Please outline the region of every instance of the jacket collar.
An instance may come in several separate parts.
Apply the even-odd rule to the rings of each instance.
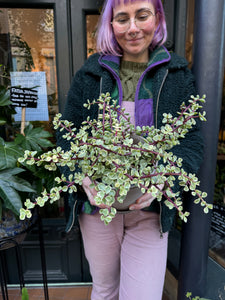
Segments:
[[[170,53],[168,51],[164,46],[162,46],[152,51],[154,52],[150,52],[150,55],[148,65],[148,69],[152,68],[156,66],[170,61],[171,59]],[[100,65],[106,65],[110,68],[114,70],[119,77],[120,65],[120,57],[111,55],[102,55],[99,57],[99,61]]]

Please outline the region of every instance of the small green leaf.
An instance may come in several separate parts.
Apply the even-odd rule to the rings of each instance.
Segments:
[[[192,296],[192,293],[191,292],[187,292],[186,295],[187,298]]]
[[[204,209],[204,213],[206,213],[206,215],[209,211],[208,207],[205,207]]]

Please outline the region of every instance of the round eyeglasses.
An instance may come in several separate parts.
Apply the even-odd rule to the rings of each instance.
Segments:
[[[151,10],[143,10],[145,11],[138,12],[135,17],[136,18],[129,18],[129,16],[125,14],[122,13],[115,17],[111,23],[113,27],[113,29],[119,33],[124,33],[129,30],[132,21],[132,19],[135,24],[137,28],[141,29],[145,29],[153,20],[155,16]]]

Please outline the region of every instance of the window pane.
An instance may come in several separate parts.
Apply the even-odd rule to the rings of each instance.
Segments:
[[[0,11],[1,16],[0,21],[0,42],[2,55],[0,55],[0,63],[6,68],[6,72],[15,71],[22,72],[26,71],[37,72],[45,72],[46,76],[47,93],[50,122],[58,111],[57,79],[56,74],[55,38],[54,37],[54,13],[53,9],[28,9],[6,8],[1,8]],[[51,131],[50,123],[46,122],[45,126]]]
[[[87,57],[88,57],[92,54],[96,52],[96,44],[95,37],[97,22],[98,24],[99,15],[95,15],[91,14],[93,15],[86,15],[86,36],[87,46],[86,44],[87,52]]]
[[[58,113],[58,99],[57,84],[56,61],[55,40],[54,17],[54,9],[48,9],[0,8],[0,65],[2,65],[0,71],[5,77],[0,77],[0,84],[9,85],[10,81],[5,80],[10,77],[10,72],[32,72],[34,79],[39,76],[37,72],[44,72],[46,80],[44,80],[43,85],[45,88],[45,100],[47,95],[46,111],[48,109],[46,121],[39,121],[42,119],[37,119],[31,123],[35,126],[42,126],[54,135],[55,133],[52,125],[52,121],[56,113]],[[63,217],[64,206],[63,199],[43,208],[43,217]],[[26,108],[26,120],[28,120],[31,108]],[[20,120],[14,125],[20,128]],[[53,136],[53,142],[55,141]],[[20,87],[29,87],[23,86]]]

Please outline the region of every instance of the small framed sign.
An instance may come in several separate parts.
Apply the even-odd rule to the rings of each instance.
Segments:
[[[221,237],[225,237],[225,206],[216,204],[213,206],[212,219],[211,226],[211,230],[217,233]]]
[[[38,91],[34,89],[29,88],[11,87],[10,92],[12,105],[18,107],[37,108],[38,95]]]
[[[210,233],[209,242],[209,255],[218,263],[225,268],[225,206],[223,205],[218,204],[214,204],[212,215],[212,220]]]
[[[18,105],[14,107],[17,113],[14,116],[14,120],[19,122],[23,120],[24,121],[49,121],[49,117],[47,91],[46,76],[45,72],[10,72],[11,82],[11,86],[18,90],[13,90],[13,94],[12,101]],[[22,115],[24,113],[23,110],[25,108],[26,112],[25,120]],[[37,91],[38,100],[35,105],[36,92]],[[24,101],[27,105],[23,106],[17,103],[23,103]],[[32,106],[36,105],[36,107]]]

